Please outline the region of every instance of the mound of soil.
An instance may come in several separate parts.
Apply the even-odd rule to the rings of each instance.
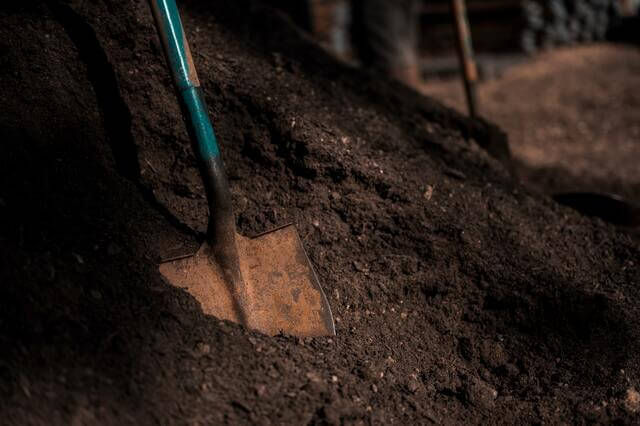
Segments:
[[[496,156],[507,156],[501,132],[486,123],[470,123],[456,113],[401,86],[336,63],[280,17],[247,1],[183,5],[183,16],[228,169],[240,233],[249,236],[288,222],[295,222],[334,311],[338,336],[326,338],[267,337],[203,314],[192,296],[163,282],[157,268],[158,260],[193,250],[206,226],[205,196],[145,2],[111,1],[8,5],[0,16],[0,69],[4,94],[0,100],[0,263],[0,409],[5,421],[22,424],[273,423],[434,423],[638,421],[639,374],[638,244],[600,221],[587,219],[519,186]]]
[[[576,191],[598,191],[618,193],[640,203],[640,169],[636,166],[640,155],[640,93],[636,89],[640,84],[640,52],[636,47],[599,43],[592,45],[561,49],[545,52],[530,60],[508,68],[499,77],[481,82],[478,88],[478,97],[483,116],[497,123],[508,133],[514,158],[519,162],[519,176],[529,185],[545,192]],[[425,85],[427,93],[464,112],[465,104],[460,82],[456,81],[432,81]]]

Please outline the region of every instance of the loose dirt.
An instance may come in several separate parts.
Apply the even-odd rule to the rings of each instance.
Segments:
[[[544,192],[586,190],[614,192],[636,201],[640,201],[640,169],[636,166],[640,155],[640,93],[634,89],[640,85],[640,51],[637,47],[602,43],[546,52],[529,61],[505,69],[501,76],[481,82],[478,88],[478,96],[483,116],[498,124],[508,133],[512,151],[519,164],[519,175],[528,185]],[[461,111],[465,108],[462,90],[457,80],[433,80],[424,85],[426,93]]]
[[[239,231],[245,236],[294,221],[335,313],[337,336],[328,338],[267,337],[204,314],[190,295],[165,283],[158,272],[158,260],[194,250],[206,226],[206,202],[146,3],[137,0],[7,5],[0,15],[0,72],[2,83],[0,130],[0,409],[3,421],[16,424],[281,423],[344,424],[534,422],[638,422],[633,396],[640,385],[638,284],[640,276],[638,243],[601,221],[584,218],[515,182],[506,166],[479,146],[484,146],[505,160],[498,129],[466,121],[461,115],[396,84],[338,64],[280,18],[245,1],[182,5],[184,19],[229,173]]]

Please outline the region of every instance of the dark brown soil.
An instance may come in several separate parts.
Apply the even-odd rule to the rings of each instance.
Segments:
[[[532,60],[506,69],[501,76],[481,82],[478,88],[479,101],[483,116],[500,125],[509,135],[511,149],[520,166],[520,176],[527,184],[545,192],[564,191],[598,191],[618,193],[640,203],[640,91],[636,90],[640,83],[640,51],[637,47],[599,43],[587,46],[559,49],[539,55]],[[428,94],[457,109],[464,111],[465,106],[460,81],[452,80],[429,81],[424,88]]]
[[[467,122],[459,115],[400,86],[335,63],[281,19],[243,2],[212,2],[208,9],[183,4],[184,18],[229,173],[240,232],[248,236],[287,222],[295,222],[328,296],[336,321],[336,338],[266,337],[204,315],[191,296],[164,283],[157,270],[158,260],[192,250],[206,225],[206,202],[146,4],[122,0],[14,6],[0,15],[0,73],[3,91],[0,120],[0,409],[3,422],[18,424],[258,423],[263,424],[442,423],[639,422],[635,390],[640,388],[639,252],[637,242],[600,221],[585,218],[513,182],[506,167],[477,145],[499,146],[499,131]]]

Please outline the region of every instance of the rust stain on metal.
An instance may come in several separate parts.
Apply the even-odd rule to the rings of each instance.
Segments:
[[[236,243],[242,277],[246,290],[244,300],[234,301],[230,285],[225,281],[218,265],[211,261],[208,245],[204,244],[195,256],[160,265],[160,272],[172,285],[184,288],[199,301],[204,312],[219,318],[241,323],[235,307],[239,304],[246,313],[247,321],[244,325],[270,335],[284,333],[299,336],[318,336],[335,334],[331,310],[310,262],[303,248],[297,232],[293,224],[251,239],[236,234]]]
[[[196,87],[200,87],[200,84],[197,72],[193,60],[189,45],[187,41],[186,37],[183,33],[183,43],[186,57],[188,66],[188,77],[191,83]]]

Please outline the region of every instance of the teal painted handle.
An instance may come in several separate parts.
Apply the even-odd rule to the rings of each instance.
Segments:
[[[206,191],[210,217],[207,234],[208,242],[214,250],[214,254],[232,269],[236,270],[237,258],[235,251],[235,223],[232,208],[231,195],[215,135],[209,117],[197,74],[183,29],[175,0],[149,0],[156,24],[164,49],[190,138],[199,161],[200,170]]]
[[[198,76],[192,58],[188,43],[185,36],[175,0],[149,0],[164,49],[177,92],[186,114],[185,120],[192,138],[194,138],[198,153],[203,161],[208,161],[210,157],[219,157],[219,149],[200,87]]]

